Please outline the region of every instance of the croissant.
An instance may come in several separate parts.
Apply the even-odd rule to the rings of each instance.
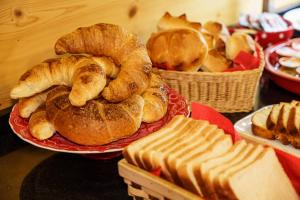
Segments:
[[[40,106],[35,112],[34,111],[30,117],[29,122],[29,129],[31,133],[32,136],[40,140],[44,140],[49,138],[53,136],[55,132],[55,129],[53,125],[48,121],[45,108],[45,105]]]
[[[46,102],[46,107],[47,117],[61,135],[73,142],[83,145],[100,145],[108,143],[130,135],[137,131],[141,124],[144,102],[143,98],[138,95],[133,95],[129,98],[117,104],[105,104],[95,100],[91,100],[81,107],[76,107],[71,105],[68,97],[70,90],[64,86],[58,86],[49,92]]]
[[[110,82],[108,86],[104,88],[102,94],[105,99],[112,102],[118,102],[128,98],[129,97],[134,94],[141,94],[148,86],[150,79],[150,74],[152,67],[152,65],[145,47],[136,36],[116,25],[100,23],[89,27],[82,27],[58,39],[55,45],[55,50],[57,54],[72,53],[85,53],[97,56],[104,56],[111,57],[117,65],[121,66],[120,71],[116,79]]]
[[[168,96],[165,84],[159,75],[157,75],[153,73],[151,73],[150,85],[142,95],[144,99],[145,103],[143,111],[143,116],[142,121],[145,122],[150,123],[156,121],[160,119],[166,114],[168,105]]]
[[[76,106],[81,106],[85,104],[87,100],[89,100],[97,96],[102,90],[105,87],[106,81],[105,71],[103,67],[99,66],[92,58],[84,56],[76,56],[65,56],[61,58],[51,59],[45,61],[40,64],[35,66],[31,69],[22,75],[17,86],[14,87],[11,92],[11,97],[15,99],[16,98],[28,97],[43,91],[48,88],[54,85],[63,85],[72,86],[72,90],[69,97],[72,104]]]
[[[19,100],[19,113],[21,117],[25,118],[29,118],[32,113],[37,110],[38,107],[45,103],[49,90],[46,90],[46,91],[36,94],[30,97],[23,98]]]

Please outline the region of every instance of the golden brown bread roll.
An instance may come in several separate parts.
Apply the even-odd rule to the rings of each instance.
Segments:
[[[191,29],[195,31],[200,31],[201,27],[201,23],[195,22],[189,22],[187,19],[186,14],[183,14],[177,17],[173,16],[168,12],[166,12],[161,18],[158,23],[157,26],[158,31],[162,31],[172,29],[180,29],[182,28]]]
[[[101,92],[104,87],[106,83],[106,78],[104,69],[96,63],[93,59],[89,57],[76,55],[70,56],[65,56],[61,58],[51,59],[45,61],[40,64],[35,66],[31,69],[22,75],[17,86],[14,87],[11,92],[11,98],[17,98],[28,97],[43,91],[48,88],[54,85],[62,85],[73,86],[70,95],[70,100],[72,104],[76,106],[80,106],[84,105],[86,101],[91,99],[97,96]]]
[[[19,100],[19,113],[21,117],[25,118],[29,118],[32,113],[37,110],[38,107],[45,103],[49,90],[46,90],[46,91],[36,94],[30,97],[23,98]]]
[[[107,56],[112,58],[116,64],[121,66],[120,71],[116,79],[110,82],[108,86],[104,90],[102,94],[104,98],[112,102],[118,102],[128,98],[134,94],[141,94],[148,86],[150,78],[150,74],[152,67],[150,60],[145,47],[136,36],[116,25],[100,23],[89,27],[79,28],[71,33],[59,38],[55,45],[55,50],[57,54],[72,53],[85,53],[97,56]]]
[[[203,64],[201,67],[201,68],[203,71],[212,72],[222,72],[229,68],[232,63],[232,61],[228,60],[224,55],[215,49],[213,49],[208,52],[208,55]]]
[[[253,39],[248,35],[244,33],[240,33],[236,32],[238,33],[233,33],[226,42],[226,55],[229,59],[233,60],[238,54],[240,51],[244,51],[248,53],[253,54],[254,51],[255,53],[255,43]]]
[[[71,141],[83,145],[103,145],[130,135],[137,131],[141,124],[144,102],[143,98],[138,95],[134,95],[127,99],[117,104],[105,104],[95,100],[91,100],[81,107],[76,107],[71,105],[68,97],[70,90],[64,86],[59,86],[49,92],[46,102],[46,108],[47,116],[49,120],[60,134]]]
[[[53,136],[55,132],[55,129],[53,125],[48,121],[45,108],[45,105],[43,105],[35,111],[30,117],[29,122],[29,129],[32,136],[40,140],[44,140],[49,138]]]
[[[151,74],[150,85],[142,95],[144,99],[145,103],[143,111],[143,117],[142,121],[145,122],[150,123],[156,121],[160,119],[166,114],[168,105],[168,96],[165,84],[160,76],[156,74],[152,73]]]
[[[154,66],[159,67],[176,70],[183,71],[198,71],[202,63],[206,57],[208,48],[206,43],[201,33],[192,30],[186,29],[170,29],[172,30],[163,31],[153,34],[147,43],[147,47],[148,53]]]

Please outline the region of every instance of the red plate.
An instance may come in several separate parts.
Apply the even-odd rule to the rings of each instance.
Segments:
[[[107,153],[116,152],[120,151],[126,146],[132,142],[151,133],[160,129],[163,125],[167,123],[176,115],[182,115],[189,116],[189,110],[188,105],[184,97],[180,95],[174,90],[168,88],[169,97],[169,101],[168,110],[165,116],[161,120],[151,123],[142,123],[140,129],[134,134],[129,137],[125,138],[119,140],[105,145],[97,146],[89,146],[79,145],[72,142],[66,139],[57,133],[49,139],[41,141],[33,137],[32,136],[28,128],[28,119],[25,119],[19,116],[18,103],[14,106],[10,115],[9,123],[14,133],[18,136],[23,140],[29,143],[38,147],[50,150],[61,152],[73,153],[84,154]]]
[[[271,76],[271,78],[276,84],[289,91],[298,94],[300,94],[300,78],[298,77],[294,77],[292,76],[275,69],[275,66],[278,61],[278,55],[274,52],[278,49],[285,46],[290,46],[292,42],[300,42],[300,38],[295,38],[297,39],[293,39],[286,42],[271,46],[265,50],[265,56],[266,64],[265,68],[269,73]]]

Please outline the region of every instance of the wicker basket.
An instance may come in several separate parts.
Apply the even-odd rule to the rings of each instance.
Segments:
[[[174,184],[152,174],[135,166],[130,164],[124,159],[123,159],[118,162],[118,169],[120,176],[124,177],[124,181],[128,186],[128,194],[137,200],[142,199],[148,200],[149,199],[153,199],[165,200],[169,199],[178,200],[203,200],[202,198]]]
[[[263,50],[259,47],[260,64],[257,69],[232,72],[218,72],[214,73],[208,72],[184,72],[155,69],[155,71],[161,75],[172,88],[178,91],[182,95],[186,97],[189,103],[193,102],[197,102],[214,107],[217,111],[225,113],[240,112],[246,112],[252,110],[255,101],[255,97],[259,81],[261,75],[265,64]]]

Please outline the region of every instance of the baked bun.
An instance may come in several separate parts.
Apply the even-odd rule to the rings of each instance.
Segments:
[[[218,51],[215,49],[213,49],[208,52],[208,55],[203,64],[201,67],[201,68],[203,71],[212,72],[222,72],[229,68],[231,65],[232,63],[233,62],[229,60]]]
[[[86,105],[79,107],[72,106],[68,98],[70,91],[66,86],[58,86],[49,92],[46,102],[47,119],[53,124],[55,128],[62,136],[75,143],[83,145],[102,145],[128,136],[137,131],[141,124],[144,104],[144,101],[142,97],[138,95],[134,95],[127,99],[117,104],[103,103],[101,101],[91,100],[86,103]]]
[[[240,51],[244,51],[248,53],[253,54],[255,51],[255,43],[253,39],[248,35],[243,33],[240,33],[236,32],[238,33],[233,33],[228,39],[226,42],[226,57],[232,60],[237,56]]]
[[[158,31],[162,31],[172,29],[183,29],[181,28],[190,29],[196,31],[200,31],[201,27],[201,24],[197,22],[191,22],[187,20],[186,14],[183,14],[177,17],[173,16],[168,12],[166,12],[161,18],[158,23],[157,26]]]
[[[164,68],[181,71],[198,71],[201,65],[206,57],[208,48],[206,43],[201,33],[188,29],[172,29],[152,34],[150,38],[147,43],[147,47],[148,53],[154,66]]]

